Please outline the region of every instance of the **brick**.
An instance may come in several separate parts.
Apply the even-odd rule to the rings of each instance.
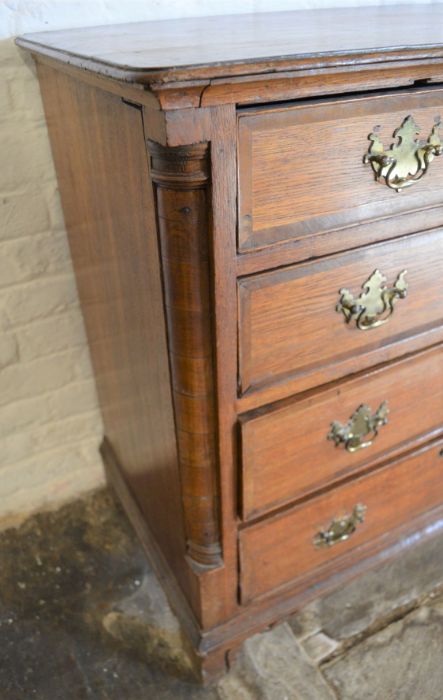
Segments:
[[[3,466],[0,472],[0,513],[24,513],[72,498],[103,483],[103,470],[97,450],[102,431],[90,361],[72,268],[63,217],[35,66],[31,57],[17,48],[11,38],[0,42],[0,126],[2,134],[0,182],[0,459]],[[14,13],[9,19],[13,34]]]
[[[82,440],[95,438],[98,443],[102,435],[102,425],[98,409],[89,412],[48,424],[37,431],[33,436],[35,440],[35,445],[37,449],[49,449],[58,445],[67,444],[73,444]]]
[[[0,468],[5,465],[13,464],[20,460],[33,456],[33,450],[32,448],[33,442],[31,433],[26,433],[10,436],[2,440],[2,448],[0,452]]]
[[[92,467],[96,466],[98,461],[100,463],[103,473],[103,483],[104,481],[104,476],[103,465],[99,451],[99,447],[102,440],[102,436],[98,442],[96,438],[92,440],[83,440],[81,447],[81,453],[83,458],[84,464]]]
[[[54,178],[54,171],[47,132],[43,125],[18,129],[16,120],[2,123],[2,166],[0,170],[0,191],[8,192],[24,188],[24,184],[43,182]]]
[[[31,108],[36,114],[43,114],[43,109],[38,81],[31,72],[25,68],[20,70],[20,79],[9,80],[9,92],[11,108],[15,113],[18,111],[29,111]]]
[[[0,335],[0,370],[1,370],[11,364],[13,364],[18,361],[18,346],[16,337],[10,333],[4,333]]]
[[[2,38],[0,45],[0,64],[2,68],[2,72],[8,72],[8,77],[13,76],[17,77],[18,75],[22,76],[30,72],[30,62],[25,53],[18,49],[14,42],[13,38]],[[15,33],[11,27],[10,36]]]
[[[51,228],[58,231],[65,230],[65,223],[63,214],[58,186],[56,181],[55,181],[47,186],[45,191],[45,195],[48,206],[50,217]]]
[[[83,319],[79,309],[74,309],[63,314],[39,320],[29,325],[24,326],[16,331],[20,355],[23,360],[28,361],[51,354],[77,347],[85,347],[87,343],[84,328]]]
[[[0,268],[0,287],[6,286],[35,278],[44,274],[72,273],[72,267],[68,245],[65,234],[44,234],[6,242],[1,245]]]
[[[0,296],[0,331],[2,332],[6,331],[10,329],[10,325],[8,317],[6,313],[5,306],[5,299]]]
[[[6,292],[4,296],[4,308],[10,327],[21,325],[42,318],[70,310],[78,305],[77,290],[73,275],[65,275],[29,283]]]
[[[10,90],[11,82],[4,79],[0,79],[0,108],[3,113],[7,113],[13,111],[13,105],[12,96]]]
[[[51,394],[43,394],[45,395],[27,397],[22,400],[12,401],[0,407],[0,439],[6,436],[35,427],[44,423],[51,418],[50,407]]]
[[[3,406],[8,403],[29,397],[33,397],[66,385],[75,379],[75,365],[78,359],[78,351],[73,350],[68,352],[27,363],[16,364],[6,367],[0,374],[0,405]]]
[[[22,514],[23,518],[32,510],[41,510],[74,498],[104,484],[104,475],[103,468],[97,448],[97,440],[84,441],[81,447],[74,445],[45,452],[1,469],[0,474],[0,518],[6,518],[12,514]]]
[[[62,388],[48,396],[48,413],[49,419],[59,419],[92,410],[98,410],[98,403],[95,386],[93,378],[82,381],[77,381]]]
[[[0,197],[0,240],[4,240],[48,231],[50,224],[48,207],[44,196],[40,193],[33,193],[22,191],[16,194],[4,195]]]
[[[98,443],[101,436],[101,422],[97,411],[40,426],[25,433],[18,433],[5,438],[2,442],[2,448],[0,452],[0,467],[18,462],[31,457],[36,454],[40,454],[42,451],[77,443],[86,438],[96,438]]]
[[[87,346],[82,349],[80,353],[77,361],[75,365],[75,374],[76,378],[80,379],[93,378],[93,373],[90,355],[89,349]]]

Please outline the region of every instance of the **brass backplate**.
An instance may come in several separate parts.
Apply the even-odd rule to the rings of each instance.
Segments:
[[[343,445],[347,451],[352,453],[364,448],[371,446],[378,434],[378,429],[387,423],[389,410],[387,402],[383,401],[373,415],[370,407],[365,404],[360,405],[345,425],[337,421],[332,421],[330,431],[327,435],[327,439],[334,441],[336,446]]]
[[[376,180],[384,182],[388,187],[398,192],[412,185],[425,175],[433,158],[440,155],[443,151],[443,144],[439,135],[439,129],[443,127],[440,116],[435,117],[434,124],[428,137],[427,141],[419,140],[420,129],[411,114],[405,118],[403,122],[394,132],[393,136],[397,140],[386,150],[379,136],[380,126],[375,127],[373,132],[368,137],[371,143],[370,147],[364,157],[364,162],[371,165]]]
[[[313,542],[316,548],[330,547],[340,542],[345,541],[355,532],[358,524],[364,522],[365,513],[367,509],[365,505],[360,503],[355,505],[351,514],[341,517],[335,518],[327,528],[318,532],[314,537]]]
[[[354,320],[359,330],[367,330],[376,328],[387,322],[394,311],[394,306],[399,299],[403,299],[407,296],[408,284],[406,280],[407,270],[401,271],[391,287],[386,286],[387,279],[377,268],[362,286],[362,292],[356,298],[348,288],[339,289],[340,299],[336,307],[337,312],[343,313],[347,324]]]

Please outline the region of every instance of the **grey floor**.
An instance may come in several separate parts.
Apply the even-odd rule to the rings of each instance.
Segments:
[[[304,608],[290,620],[245,642],[233,668],[211,689],[198,688],[189,680],[188,661],[179,629],[128,522],[109,492],[103,491],[52,513],[39,515],[28,520],[21,528],[0,533],[0,700],[161,700],[170,698],[238,700],[443,700],[443,536],[435,537],[405,554],[402,558],[364,576],[338,591]]]

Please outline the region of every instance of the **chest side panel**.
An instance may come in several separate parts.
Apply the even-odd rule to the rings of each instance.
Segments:
[[[106,436],[123,471],[123,475],[151,530],[182,585],[186,586],[186,570],[182,563],[185,549],[173,409],[171,395],[163,299],[153,197],[149,176],[140,110],[126,104],[118,97],[84,84],[48,67],[39,66],[39,74],[80,298],[85,321]]]

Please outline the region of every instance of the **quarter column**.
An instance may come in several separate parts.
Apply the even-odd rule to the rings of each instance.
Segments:
[[[209,144],[203,143],[188,146],[166,147],[148,140],[152,178],[155,190],[162,265],[171,373],[188,554],[193,563],[207,567],[221,565],[221,551],[218,504],[218,477],[216,439],[216,411],[214,377],[212,313],[213,307],[210,280],[210,249],[211,233],[209,188],[210,184]]]

